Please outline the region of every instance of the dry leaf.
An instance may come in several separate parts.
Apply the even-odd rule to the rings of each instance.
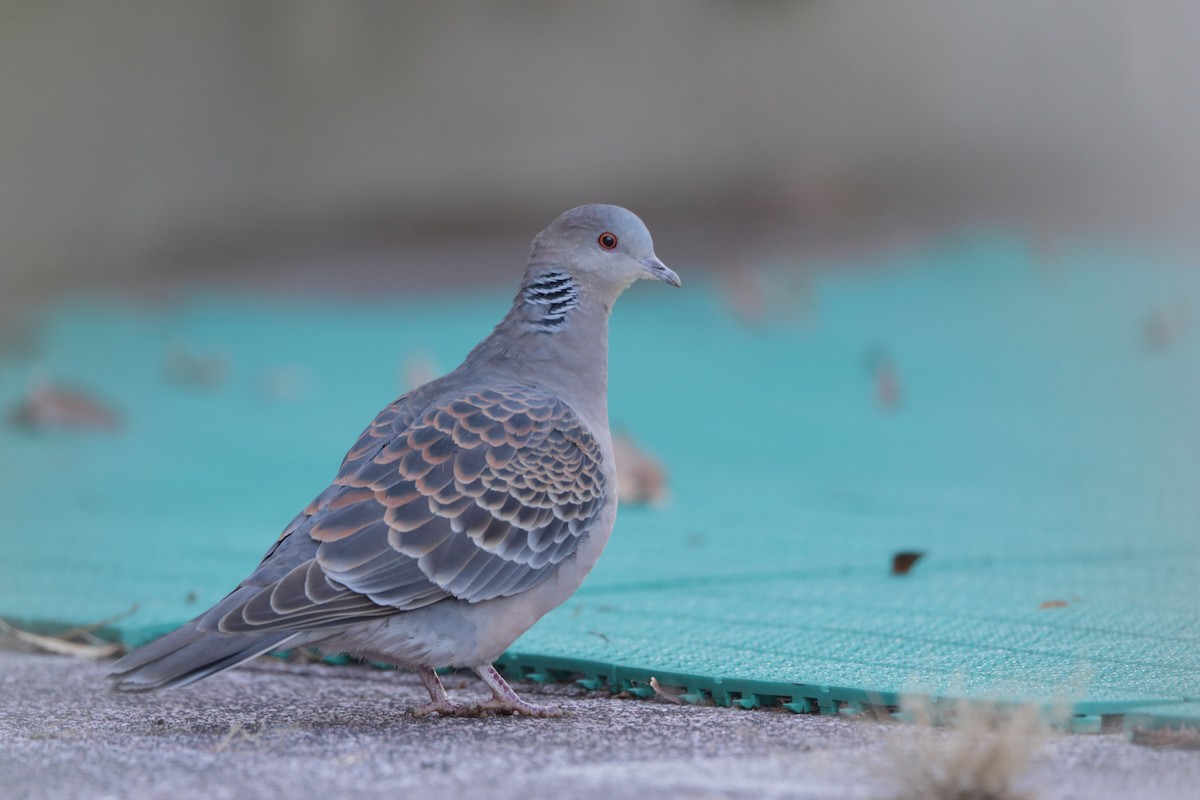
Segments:
[[[925,555],[923,551],[901,551],[894,554],[892,558],[892,575],[907,575],[915,564],[919,560]]]
[[[668,499],[666,471],[656,458],[640,448],[628,434],[616,434],[613,441],[614,457],[617,474],[619,499],[622,504],[642,504],[661,505]]]
[[[36,381],[30,387],[20,404],[11,415],[11,421],[17,425],[31,430],[72,429],[117,430],[120,426],[119,415],[81,391]]]

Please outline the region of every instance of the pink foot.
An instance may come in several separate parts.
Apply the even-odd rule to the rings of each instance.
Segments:
[[[427,667],[421,667],[416,670],[431,698],[430,702],[409,709],[408,714],[415,718],[423,718],[435,713],[444,716],[460,716],[468,709],[467,705],[456,703],[449,699],[444,687],[434,669]]]
[[[492,716],[506,716],[514,714],[534,718],[555,718],[565,716],[562,708],[553,704],[541,705],[529,703],[518,698],[514,701],[506,699],[493,698],[492,700],[467,704],[457,716],[469,716],[473,717]]]
[[[529,703],[521,699],[490,664],[475,669],[476,673],[493,692],[493,699],[482,703],[474,704],[479,709],[477,714],[488,714],[505,715],[514,714],[536,718],[560,717],[564,715],[563,709],[555,705],[538,705]]]
[[[459,704],[448,699],[436,700],[411,708],[407,712],[409,716],[419,719],[436,713],[442,716],[474,716],[468,712],[471,704]]]
[[[550,718],[564,716],[564,711],[560,706],[532,704],[521,699],[491,665],[474,669],[476,673],[492,691],[493,696],[491,700],[459,704],[451,700],[433,668],[421,667],[416,670],[430,695],[431,701],[407,711],[413,718],[422,718],[436,713],[442,716],[469,717],[516,715],[534,718]]]

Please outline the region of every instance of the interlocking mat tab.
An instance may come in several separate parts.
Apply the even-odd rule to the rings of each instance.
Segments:
[[[664,507],[623,507],[607,552],[581,590],[519,640],[501,662],[509,674],[650,694],[649,677],[687,701],[837,712],[896,705],[902,693],[1070,705],[1076,730],[1098,729],[1101,715],[1137,713],[1140,719],[1195,724],[1200,696],[1200,269],[1179,259],[1100,247],[1060,246],[1051,259],[1014,236],[978,235],[838,269],[765,268],[730,282],[687,279],[681,291],[638,285],[618,305],[612,325],[610,407],[613,424],[663,461],[671,495]],[[158,307],[112,299],[59,303],[39,316],[29,352],[10,352],[0,363],[0,402],[12,409],[37,381],[85,393],[120,416],[114,430],[0,430],[0,615],[16,626],[52,631],[137,610],[104,629],[107,636],[139,644],[204,610],[250,571],[287,521],[326,485],[348,445],[377,411],[402,391],[405,373],[452,367],[504,312],[508,293],[469,298],[430,297],[331,303],[210,295]]]

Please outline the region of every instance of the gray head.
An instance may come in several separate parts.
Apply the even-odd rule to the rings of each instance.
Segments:
[[[681,285],[678,275],[663,264],[655,255],[650,234],[643,222],[632,212],[618,206],[590,204],[577,207],[562,214],[534,239],[526,281],[536,280],[539,274],[549,270],[567,273],[581,284],[613,298],[637,279],[654,278],[677,287]]]
[[[587,414],[597,430],[606,431],[607,337],[609,314],[617,295],[639,278],[654,278],[678,287],[681,279],[655,256],[651,236],[639,217],[622,208],[608,205],[584,205],[564,213],[535,237],[524,279],[508,314],[488,337],[473,350],[459,370],[470,377],[483,370],[544,388],[569,402],[576,411]]]

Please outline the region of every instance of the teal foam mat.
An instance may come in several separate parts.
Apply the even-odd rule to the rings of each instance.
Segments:
[[[1200,700],[1200,332],[1187,330],[1189,308],[1200,314],[1200,271],[1171,260],[1098,248],[1062,248],[1055,266],[1038,265],[1020,238],[982,235],[886,258],[860,269],[815,272],[802,316],[745,324],[731,314],[717,285],[684,275],[684,290],[638,285],[618,304],[612,326],[610,404],[614,428],[629,431],[668,469],[671,501],[664,509],[623,508],[606,554],[580,591],[518,641],[502,663],[509,672],[647,694],[650,675],[692,700],[832,711],[895,703],[901,692],[1071,703],[1080,719]],[[41,315],[38,357],[0,362],[0,405],[11,408],[36,372],[86,390],[121,413],[118,432],[0,432],[0,615],[20,625],[53,629],[138,609],[107,632],[135,645],[204,610],[249,571],[293,514],[326,485],[344,451],[373,414],[400,392],[404,359],[420,356],[451,368],[505,311],[510,293],[329,304],[213,295],[155,308],[116,300],[63,302]],[[169,379],[167,365],[179,348],[223,354],[229,372],[213,386],[187,386]],[[886,350],[900,384],[900,403],[881,409],[869,364]],[[900,550],[926,553],[906,577],[890,575],[891,557]],[[796,289],[766,269],[767,294]],[[1163,337],[1160,316],[1178,328]]]

